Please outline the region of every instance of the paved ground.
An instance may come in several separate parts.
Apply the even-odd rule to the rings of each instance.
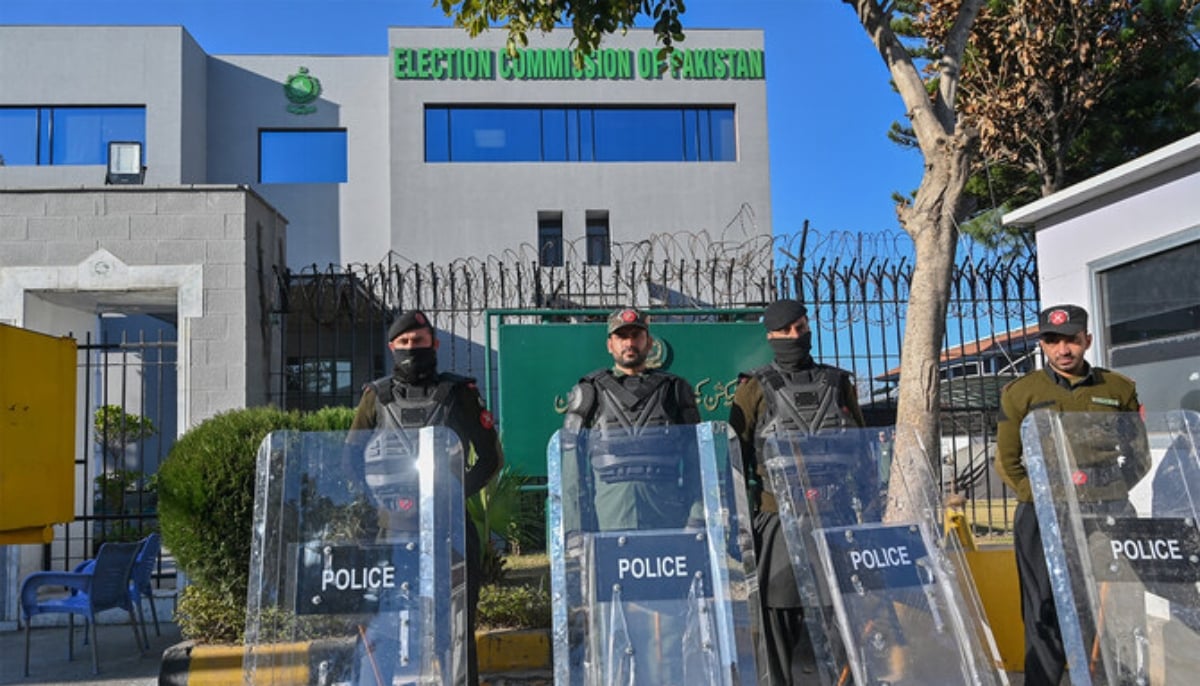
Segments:
[[[100,675],[92,675],[90,646],[83,646],[82,630],[77,627],[75,657],[73,661],[66,660],[66,626],[35,626],[32,636],[30,677],[23,677],[24,631],[0,631],[0,685],[16,684],[49,686],[63,684],[91,684],[107,686],[151,686],[157,684],[163,651],[182,641],[178,628],[174,623],[161,622],[162,636],[155,636],[152,625],[149,631],[151,649],[143,655],[139,653],[128,624],[102,624],[99,629]],[[548,672],[527,672],[508,675],[492,675],[484,678],[486,686],[543,686],[551,683]],[[1022,674],[1009,674],[1010,685],[1017,686],[1023,685]]]
[[[31,643],[30,677],[22,677],[25,645],[25,631],[0,631],[0,685],[15,684],[100,684],[114,686],[149,686],[157,684],[163,650],[182,641],[177,625],[160,621],[162,636],[156,636],[152,623],[149,629],[150,649],[143,654],[139,651],[129,624],[102,624],[99,628],[99,675],[92,675],[91,645],[83,645],[82,623],[77,623],[75,634],[75,655],[72,661],[67,660],[67,626],[43,626],[35,619]]]

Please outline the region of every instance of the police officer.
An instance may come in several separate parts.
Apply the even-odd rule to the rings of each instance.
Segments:
[[[756,479],[752,494],[756,506],[753,524],[764,625],[760,652],[765,652],[772,684],[801,684],[812,663],[811,642],[803,622],[802,601],[789,559],[775,498],[768,486],[765,466],[758,462],[766,437],[776,432],[799,432],[809,434],[864,426],[852,375],[844,370],[815,362],[811,354],[812,335],[806,307],[795,300],[785,299],[770,303],[762,316],[768,342],[774,353],[773,362],[740,375],[730,414],[730,424],[739,439],[747,477]],[[815,684],[815,676],[806,677]]]
[[[1057,686],[1065,670],[1065,656],[1028,475],[1022,456],[1020,426],[1026,415],[1035,409],[1049,408],[1062,412],[1139,412],[1139,403],[1134,382],[1121,374],[1090,365],[1083,357],[1093,341],[1087,329],[1087,313],[1083,308],[1068,304],[1045,308],[1039,315],[1039,343],[1046,365],[1007,384],[1001,392],[1001,410],[997,430],[996,470],[1016,494],[1018,503],[1014,519],[1014,537],[1026,650],[1024,683],[1028,686]],[[1098,501],[1123,502],[1129,488],[1148,472],[1150,464],[1144,431],[1139,425],[1119,442],[1128,444],[1120,450],[1117,443],[1107,440],[1077,456],[1077,465],[1092,473],[1087,476],[1096,487],[1091,494]],[[1118,451],[1131,457],[1121,465],[1117,461]]]
[[[485,408],[473,379],[438,371],[436,351],[439,345],[434,328],[424,313],[418,310],[403,312],[393,323],[387,333],[388,347],[392,352],[394,363],[392,374],[369,383],[365,386],[352,423],[352,436],[369,435],[372,429],[413,429],[429,426],[444,425],[452,429],[475,458],[466,460],[464,479],[464,500],[481,491],[503,465],[503,455],[491,414]],[[476,684],[478,680],[474,635],[476,611],[479,595],[481,541],[468,515],[465,519],[466,573],[468,625],[468,684]]]
[[[577,498],[581,509],[579,525],[591,530],[675,528],[702,523],[703,514],[696,460],[681,459],[691,445],[684,431],[677,438],[662,426],[699,423],[700,418],[692,386],[679,376],[647,365],[654,341],[649,331],[647,315],[629,307],[611,313],[607,326],[607,349],[614,359],[612,368],[596,370],[581,379],[570,392],[563,431],[569,437],[587,428],[591,445],[579,447],[578,455],[590,464],[577,464],[577,459],[564,459],[564,498]]]

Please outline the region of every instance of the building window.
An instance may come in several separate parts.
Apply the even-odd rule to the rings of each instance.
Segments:
[[[561,267],[564,263],[562,212],[555,212],[543,211],[538,213],[538,253],[540,265],[544,267]]]
[[[573,108],[428,106],[425,111],[425,160],[429,162],[715,162],[736,161],[737,151],[733,107],[577,107]]]
[[[137,141],[143,144],[143,160],[146,160],[145,107],[1,107],[0,112],[0,164],[12,166],[61,165],[103,165],[107,163],[108,143],[112,141]]]
[[[610,265],[610,240],[609,217],[608,211],[594,210],[587,210],[586,215],[586,249],[587,265]]]
[[[284,130],[260,130],[259,157],[259,182],[264,184],[277,183],[341,183],[347,181],[347,134],[345,129],[311,130],[288,129]]]
[[[292,358],[288,359],[286,370],[287,392],[290,399],[317,400],[329,405],[342,404],[353,404],[355,400],[351,380],[351,361],[346,359]]]
[[[1102,319],[1108,364],[1134,378],[1138,383],[1139,398],[1149,411],[1165,411],[1200,403],[1200,386],[1195,380],[1200,368],[1196,352],[1200,331],[1200,280],[1195,275],[1196,265],[1200,263],[1200,241],[1194,241],[1098,272],[1098,288],[1101,298]]]

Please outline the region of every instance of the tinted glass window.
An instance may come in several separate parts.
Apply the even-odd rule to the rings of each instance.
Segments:
[[[114,141],[134,141],[143,143],[143,162],[146,158],[145,111],[144,107],[44,107],[40,108],[0,108],[0,155],[5,165],[105,165],[107,161],[108,143]]]
[[[0,158],[3,164],[11,166],[20,165],[37,165],[38,135],[38,111],[33,108],[0,108]]]
[[[428,107],[426,111],[425,158],[427,162],[557,162],[561,161],[636,162],[736,161],[736,136],[733,108],[686,108],[664,107],[626,108],[547,108],[527,107],[481,108]]]
[[[586,242],[587,264],[592,265],[610,265],[610,244],[609,217],[607,212],[595,212],[589,211],[586,216]]]
[[[57,165],[102,165],[107,163],[107,144],[111,141],[143,141],[145,124],[144,110],[129,108],[54,108],[51,114],[51,163]]]
[[[560,213],[545,213],[539,215],[538,226],[538,252],[540,264],[544,266],[563,266],[564,262],[562,217]]]
[[[425,115],[425,161],[430,162],[449,162],[450,143],[449,138],[449,110],[442,108],[427,108]]]
[[[683,121],[682,112],[678,110],[597,109],[594,113],[595,148],[597,161],[685,161],[683,151]]]
[[[710,118],[709,130],[712,135],[712,161],[736,161],[737,157],[736,132],[733,109],[713,109],[705,112]]]
[[[347,181],[347,143],[345,130],[260,130],[260,183],[338,183]]]
[[[542,160],[547,162],[562,161],[567,161],[567,111],[560,109],[546,109],[541,112],[542,121],[541,125],[542,141]]]
[[[1102,272],[1099,277],[1104,299],[1108,343],[1115,345],[1150,340],[1200,331],[1200,278],[1196,273],[1200,260],[1200,241],[1161,252]]]
[[[458,109],[450,111],[450,161],[501,161],[512,162],[541,160],[541,120],[540,111],[536,109]]]

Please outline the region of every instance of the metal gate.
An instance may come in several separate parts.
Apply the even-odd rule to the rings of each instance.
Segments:
[[[78,377],[75,522],[55,526],[54,542],[43,546],[43,569],[71,570],[82,561],[93,557],[101,544],[108,541],[133,541],[158,530],[156,477],[158,468],[173,444],[177,433],[177,346],[174,323],[152,317],[139,315],[101,318],[100,335],[96,340],[90,332],[78,346]],[[155,578],[157,587],[174,584],[175,568],[168,552],[164,551]]]

